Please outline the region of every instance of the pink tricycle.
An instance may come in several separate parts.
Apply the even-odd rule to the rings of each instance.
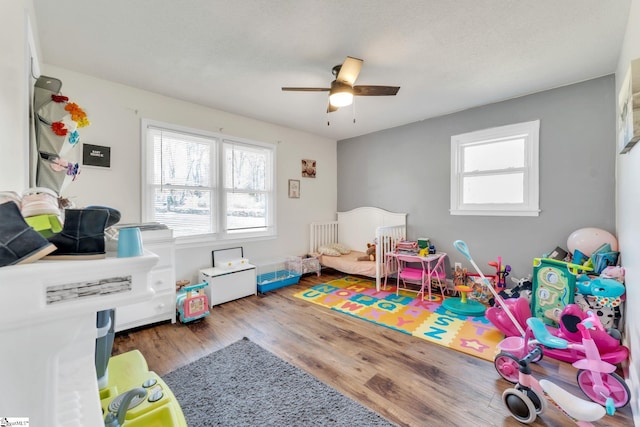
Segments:
[[[605,331],[597,315],[590,311],[583,313],[579,307],[572,304],[565,308],[561,317],[561,327],[558,331],[548,327],[540,319],[532,317],[526,321],[527,327],[524,336],[511,336],[504,339],[497,347],[501,350],[494,359],[494,365],[499,374],[506,380],[514,384],[518,382],[520,360],[537,346],[543,345],[544,353],[557,359],[573,362],[573,366],[578,369],[577,382],[583,393],[593,401],[606,407],[608,413],[613,414],[615,410],[628,404],[631,395],[628,387],[623,378],[615,373],[616,367],[613,363],[622,362],[628,355],[628,350]],[[612,347],[609,339],[616,341],[616,348],[605,354],[610,361],[602,357],[599,349]],[[540,361],[543,354],[542,350],[532,362]],[[596,339],[606,342],[596,343]]]

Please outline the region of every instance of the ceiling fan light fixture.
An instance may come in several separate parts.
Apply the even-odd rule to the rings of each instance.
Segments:
[[[353,100],[353,88],[346,84],[336,81],[332,81],[329,99],[330,104],[335,107],[342,107],[347,106],[352,104]]]

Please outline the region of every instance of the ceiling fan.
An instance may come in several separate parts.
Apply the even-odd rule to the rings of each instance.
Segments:
[[[308,92],[329,91],[329,100],[327,112],[333,112],[338,110],[338,108],[350,105],[353,101],[354,96],[395,96],[401,87],[397,86],[354,85],[354,84],[362,68],[363,60],[351,57],[347,57],[343,64],[334,66],[331,73],[335,76],[330,88],[289,87],[282,87],[282,91],[303,91]]]

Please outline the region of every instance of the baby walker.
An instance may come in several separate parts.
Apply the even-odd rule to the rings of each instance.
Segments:
[[[208,285],[207,281],[202,283],[183,287],[177,292],[176,299],[176,312],[177,316],[182,323],[187,323],[210,315],[208,299],[205,293],[205,289]]]

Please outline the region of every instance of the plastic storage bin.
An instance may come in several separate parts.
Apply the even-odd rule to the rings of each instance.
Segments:
[[[263,293],[283,287],[299,283],[301,275],[299,272],[291,270],[285,267],[286,262],[283,258],[282,260],[268,261],[257,264],[257,284],[258,292]]]

